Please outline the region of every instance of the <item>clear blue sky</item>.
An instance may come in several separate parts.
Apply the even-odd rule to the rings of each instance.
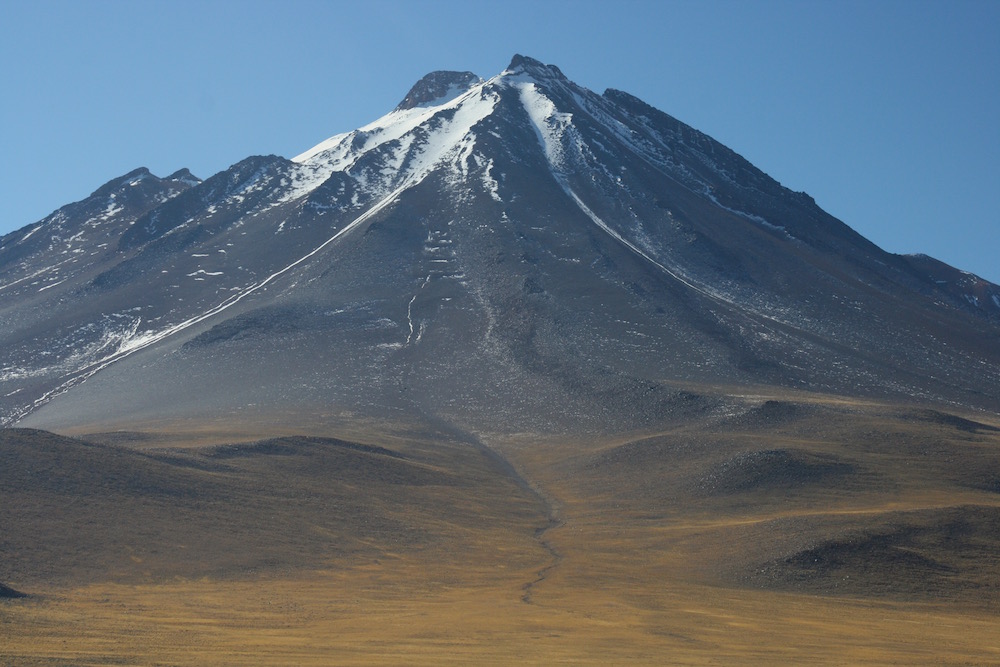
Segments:
[[[486,78],[500,72],[516,52],[558,65],[571,80],[599,92],[608,87],[623,89],[725,143],[788,187],[810,193],[819,204],[888,251],[926,253],[1000,283],[1000,1],[799,0],[788,2],[638,0],[367,1],[106,1],[0,0],[0,234],[30,224],[62,205],[83,198],[107,180],[143,165],[162,177],[184,166],[204,178],[249,155],[273,153],[291,157],[333,134],[354,129],[389,111],[421,75],[436,69],[471,70]]]

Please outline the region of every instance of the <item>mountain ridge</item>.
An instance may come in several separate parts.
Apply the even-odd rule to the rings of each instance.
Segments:
[[[68,416],[109,399],[125,411],[154,412],[182,393],[180,367],[205,365],[235,389],[218,407],[226,412],[263,404],[231,371],[239,358],[275,363],[274,387],[257,391],[283,400],[434,414],[484,427],[512,428],[518,412],[538,428],[566,428],[579,414],[593,428],[629,429],[669,414],[681,384],[771,385],[831,393],[899,396],[995,409],[1000,288],[986,281],[945,280],[938,265],[885,252],[821,209],[808,195],[790,191],[729,148],[630,95],[609,89],[601,96],[569,81],[557,67],[516,55],[507,69],[487,81],[467,72],[435,72],[418,82],[400,105],[375,122],[321,142],[290,161],[278,156],[250,157],[201,182],[180,171],[161,181],[140,168],[98,189],[170,183],[161,202],[111,215],[106,237],[76,254],[97,258],[66,274],[58,246],[24,246],[45,224],[0,238],[0,310],[7,353],[0,366],[6,424],[38,412],[38,426],[62,404]],[[129,374],[134,354],[166,373],[146,400],[97,386],[99,378]],[[313,368],[304,359],[278,370],[292,340],[322,362]],[[185,345],[196,338],[233,353],[225,363]],[[356,361],[330,360],[328,349],[352,349]],[[567,414],[537,404],[547,396],[561,397]],[[327,387],[328,393],[300,396],[297,386]],[[412,396],[406,378],[418,379],[425,393]],[[146,379],[120,381],[146,389]],[[323,376],[346,380],[334,387]]]

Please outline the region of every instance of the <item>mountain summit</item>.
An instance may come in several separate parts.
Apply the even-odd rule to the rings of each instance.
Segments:
[[[111,182],[90,198],[0,239],[0,409],[4,423],[50,427],[96,420],[115,426],[154,418],[325,419],[347,414],[403,420],[427,418],[485,432],[585,432],[642,429],[683,411],[713,409],[709,394],[765,387],[1000,409],[1000,288],[921,257],[889,255],[819,208],[809,195],[790,191],[725,146],[625,92],[597,94],[568,80],[557,67],[516,55],[507,69],[486,81],[468,72],[435,72],[423,78],[394,110],[364,127],[329,138],[291,160],[276,156],[250,157],[201,182],[182,171],[163,181],[141,170]]]
[[[478,76],[470,72],[435,71],[421,78],[411,89],[401,103],[397,106],[397,110],[405,110],[420,106],[425,107],[437,106],[445,103],[482,81]]]

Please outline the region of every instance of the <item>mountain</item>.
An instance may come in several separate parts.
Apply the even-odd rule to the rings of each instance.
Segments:
[[[331,137],[291,160],[276,156],[252,156],[201,182],[185,170],[161,179],[142,168],[108,183],[87,198],[0,239],[0,413],[4,424],[48,428],[183,419],[322,421],[344,415],[408,422],[431,419],[481,433],[613,433],[653,427],[694,411],[725,410],[731,395],[771,388],[997,411],[1000,401],[1000,287],[926,257],[888,254],[818,207],[809,195],[790,191],[720,143],[626,93],[610,89],[599,95],[570,81],[557,67],[517,55],[505,71],[485,81],[470,72],[434,72],[418,82],[394,110],[367,126]]]
[[[808,195],[790,191],[717,142],[622,91],[594,93],[569,81],[558,68],[521,56],[488,81],[468,72],[434,72],[417,83],[394,110],[365,127],[329,138],[293,159],[254,155],[201,182],[185,170],[161,179],[142,169],[111,181],[87,198],[0,240],[0,437],[0,663],[7,664],[603,664],[995,664],[1000,572],[1000,287],[927,257],[888,254],[819,208]]]

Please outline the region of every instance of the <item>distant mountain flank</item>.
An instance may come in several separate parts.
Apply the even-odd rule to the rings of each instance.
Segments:
[[[111,425],[151,419],[226,418],[345,414],[397,419],[430,418],[479,431],[612,432],[650,427],[689,410],[723,410],[707,389],[766,388],[1000,410],[1000,287],[925,256],[888,254],[819,207],[810,196],[789,190],[719,142],[626,93],[611,89],[599,94],[573,83],[558,68],[518,54],[502,73],[485,80],[470,72],[433,72],[419,81],[390,113],[358,129],[331,137],[292,159],[254,155],[203,181],[184,169],[161,179],[143,168],[108,182],[89,197],[0,239],[0,422],[49,428],[96,420]]]

